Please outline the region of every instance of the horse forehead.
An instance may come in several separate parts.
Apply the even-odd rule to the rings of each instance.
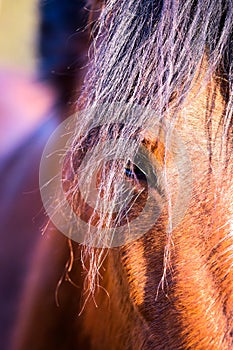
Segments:
[[[203,135],[206,140],[207,133],[206,132],[207,125],[211,123],[211,131],[213,134],[217,134],[221,117],[223,115],[225,106],[224,100],[220,91],[220,87],[213,81],[208,82],[208,83],[203,80],[197,80],[186,98],[181,110],[180,116],[182,121],[186,128],[190,128],[201,138]]]
[[[200,170],[204,170],[205,168],[209,168],[209,158],[211,152],[211,156],[213,169],[219,169],[220,159],[220,155],[223,138],[222,139],[223,132],[221,125],[222,116],[224,115],[225,103],[221,93],[220,88],[213,79],[207,82],[201,75],[200,78],[195,81],[183,104],[177,119],[176,128],[185,144],[189,149],[189,155],[194,166],[198,163],[202,165]]]
[[[232,171],[233,165],[232,156],[228,164],[228,171],[223,171],[225,162],[221,158],[221,151],[223,143],[223,131],[221,125],[221,119],[225,112],[225,103],[221,93],[220,88],[213,80],[207,83],[203,81],[197,80],[194,86],[189,93],[184,103],[177,119],[176,128],[187,150],[189,158],[191,162],[194,186],[199,187],[200,191],[212,192],[216,191],[216,195],[221,196],[222,207],[226,207],[229,214],[228,218],[233,222],[233,180]],[[212,177],[211,175],[212,186],[208,183],[207,176],[211,167]],[[211,154],[211,165],[210,162],[210,152]]]

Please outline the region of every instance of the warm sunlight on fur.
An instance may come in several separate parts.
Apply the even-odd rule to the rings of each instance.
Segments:
[[[67,190],[74,207],[82,211],[84,201],[79,201],[78,182],[87,181],[92,192],[91,176],[96,169],[94,152],[79,174],[79,164],[88,148],[92,149],[109,139],[114,140],[115,151],[113,161],[120,159],[127,153],[131,161],[138,149],[130,140],[135,139],[139,147],[142,142],[150,151],[149,161],[157,178],[153,191],[154,197],[163,203],[160,215],[152,226],[148,227],[149,218],[157,208],[150,207],[144,220],[138,224],[145,228],[143,236],[119,247],[95,248],[95,241],[103,232],[103,223],[110,226],[113,222],[114,210],[118,197],[112,195],[116,180],[115,167],[110,165],[98,185],[97,201],[105,204],[95,224],[94,234],[89,225],[85,233],[84,244],[69,243],[70,256],[57,290],[57,297],[62,311],[59,316],[54,305],[45,311],[37,309],[54,286],[68,253],[64,242],[53,229],[48,230],[46,242],[39,248],[36,262],[33,269],[39,280],[32,286],[30,278],[26,289],[24,309],[27,315],[18,330],[19,350],[29,349],[33,338],[29,333],[38,318],[42,323],[43,335],[34,349],[39,350],[48,341],[52,344],[49,349],[66,349],[66,341],[59,347],[54,346],[56,336],[46,334],[47,329],[54,327],[68,336],[72,349],[117,350],[226,350],[233,349],[233,178],[232,135],[233,87],[232,83],[233,65],[232,49],[233,9],[231,1],[224,0],[196,1],[109,0],[99,9],[93,9],[100,15],[98,20],[93,26],[93,43],[90,50],[90,63],[83,90],[78,102],[80,109],[87,109],[86,113],[77,115],[77,126],[66,173],[73,171],[73,179],[79,180]],[[127,182],[144,176],[140,173],[133,174],[130,169],[126,169]],[[153,131],[159,122],[164,127],[164,134],[154,137]],[[190,169],[180,155],[184,148],[191,165]],[[54,259],[49,255],[56,248],[60,253]],[[106,108],[103,113],[95,113],[100,104]],[[108,159],[111,150],[107,149],[101,160]],[[135,106],[140,106],[141,114],[134,114]],[[177,197],[183,205],[174,209]],[[43,279],[49,279],[48,286],[43,288]],[[46,260],[51,270],[47,272],[44,265]],[[190,190],[189,204],[184,201]],[[181,177],[175,165],[184,171]],[[152,118],[149,109],[154,111]]]

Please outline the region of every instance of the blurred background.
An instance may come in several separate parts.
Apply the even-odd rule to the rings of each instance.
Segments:
[[[18,1],[10,0],[1,0],[0,3],[0,64],[2,68],[15,69],[19,69],[29,73],[35,72],[36,66],[36,38],[38,34],[37,31],[39,21],[38,16],[38,4],[36,0],[22,0]]]
[[[17,114],[21,114],[19,110],[20,106],[24,103],[24,97],[29,89],[29,81],[33,79],[37,73],[38,59],[37,52],[38,54],[37,45],[39,21],[38,10],[38,3],[34,0],[23,0],[19,2],[11,0],[0,0],[0,113],[0,155],[2,156],[9,152],[21,138],[25,136],[26,131],[31,124],[23,122],[25,117]],[[16,128],[15,121],[16,119],[19,123]]]
[[[79,0],[0,0],[0,345],[1,350],[10,350],[13,339],[13,330],[17,321],[23,289],[37,245],[41,239],[43,229],[48,219],[45,215],[40,196],[39,185],[39,167],[41,155],[48,138],[63,119],[75,110],[75,102],[79,94],[85,72],[88,42],[86,27],[88,15],[88,11],[84,9],[85,1]]]

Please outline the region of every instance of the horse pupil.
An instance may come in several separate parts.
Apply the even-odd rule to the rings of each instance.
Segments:
[[[127,166],[124,171],[127,178],[131,178],[132,179],[136,178],[138,180],[145,180],[146,178],[144,173],[135,165],[131,166],[133,165],[127,164]]]

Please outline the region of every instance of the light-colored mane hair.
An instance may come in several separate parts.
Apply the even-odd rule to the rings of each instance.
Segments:
[[[173,123],[205,60],[207,64],[203,81],[207,83],[210,78],[214,78],[221,90],[225,103],[225,113],[219,118],[219,129],[223,142],[223,154],[227,154],[231,145],[233,100],[233,67],[232,52],[233,3],[229,0],[182,0],[178,1],[166,0],[162,1],[142,0],[110,0],[105,3],[98,19],[93,28],[94,39],[90,52],[90,62],[83,92],[79,100],[80,108],[86,112],[78,114],[76,134],[72,151],[72,159],[79,156],[83,148],[90,145],[92,137],[95,137],[94,147],[100,145],[111,137],[114,141],[115,153],[111,158],[115,161],[127,152],[131,160],[138,148],[129,141],[137,135],[138,146],[144,137],[143,130],[153,128],[159,121],[163,123],[165,113],[171,117],[168,135],[172,132]],[[103,240],[101,227],[111,225],[111,215],[114,211],[114,206],[119,194],[112,198],[112,186],[114,186],[116,168],[106,169],[104,179],[99,186],[99,196],[97,200],[105,203],[95,228],[95,236],[90,230],[86,232],[82,256],[84,266],[87,270],[86,288],[92,293],[99,284],[100,268],[108,249],[91,247],[98,239]],[[90,183],[92,174],[96,165],[94,153],[78,175],[80,183]],[[107,146],[101,157],[103,161],[109,157],[110,151]],[[77,183],[70,190],[74,203],[77,198],[75,194]],[[137,106],[142,107],[142,113],[133,113]],[[86,263],[88,255],[90,260],[87,267]],[[150,116],[153,109],[154,119]]]

